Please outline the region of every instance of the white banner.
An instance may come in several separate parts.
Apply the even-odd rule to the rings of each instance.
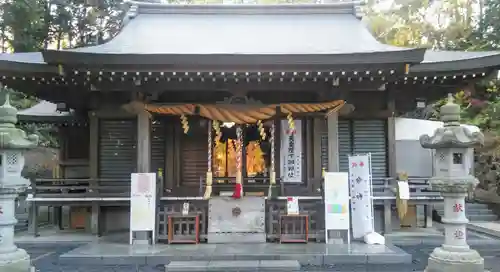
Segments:
[[[331,230],[350,230],[349,197],[349,184],[348,173],[344,172],[326,172],[324,179],[324,188],[325,210],[325,225],[326,231]]]
[[[371,161],[369,153],[364,155],[355,155],[349,156],[349,177],[351,196],[351,214],[353,238],[361,238],[369,233],[374,232],[373,214],[373,210],[371,180],[371,167],[370,163]]]
[[[294,183],[298,183],[302,182],[302,124],[301,120],[294,120],[295,126],[295,130],[293,133],[290,130],[287,120],[281,120],[281,168],[282,169],[281,174],[284,182]]]
[[[130,213],[130,232],[141,231],[155,231],[156,213],[156,173],[131,173],[131,190]]]

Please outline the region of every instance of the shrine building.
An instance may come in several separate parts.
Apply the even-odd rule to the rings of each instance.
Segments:
[[[396,175],[394,118],[415,110],[423,102],[429,103],[461,90],[473,90],[473,84],[496,73],[500,63],[500,52],[433,51],[420,48],[402,48],[384,44],[376,40],[363,23],[358,2],[342,1],[328,4],[238,5],[179,5],[131,1],[120,32],[105,44],[72,49],[0,55],[0,82],[4,85],[57,105],[20,116],[19,122],[57,125],[60,142],[59,168],[52,179],[34,179],[32,185],[31,231],[37,234],[36,213],[41,206],[63,207],[70,210],[68,228],[83,228],[100,235],[129,228],[130,173],[141,172],[156,172],[158,177],[157,238],[161,241],[176,239],[209,242],[212,234],[219,241],[245,241],[245,237],[270,242],[281,239],[282,229],[280,215],[285,214],[287,197],[298,197],[301,214],[307,215],[306,226],[297,226],[296,231],[308,240],[319,241],[324,238],[323,224],[322,184],[324,172],[348,171],[348,155],[370,153],[374,196],[376,231],[387,233],[400,226],[391,216],[396,199],[392,186]],[[415,186],[409,204],[425,207],[427,217],[424,224],[430,224],[430,204],[442,200],[435,192]],[[189,213],[197,220],[170,221],[168,216],[180,214],[184,204],[189,202]],[[242,212],[253,215],[232,225],[216,223],[212,213],[230,222]],[[263,225],[258,227],[249,226],[256,220]]]

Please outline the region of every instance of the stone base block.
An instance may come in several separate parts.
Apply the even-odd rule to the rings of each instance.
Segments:
[[[33,271],[31,264],[30,258],[26,251],[21,249],[17,249],[17,250],[11,253],[4,254],[0,254],[0,272],[29,272]]]
[[[476,272],[485,272],[484,267],[484,259],[480,256],[478,252],[474,250],[469,250],[461,252],[453,252],[447,251],[440,247],[434,250],[431,254],[429,258],[427,267],[424,272],[455,272],[459,271]]]
[[[212,244],[245,243],[252,243],[261,244],[266,242],[266,235],[264,232],[256,233],[239,233],[235,232],[229,233],[210,233],[210,231],[207,235],[207,243]]]

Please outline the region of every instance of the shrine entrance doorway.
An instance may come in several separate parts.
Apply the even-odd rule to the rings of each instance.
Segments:
[[[258,127],[254,125],[242,125],[243,140],[241,164],[243,179],[243,184],[250,186],[245,186],[247,195],[256,196],[264,196],[269,182],[270,154],[271,151],[269,139],[261,136],[261,133]],[[236,132],[236,126],[232,123],[224,123],[221,127],[220,135],[214,139],[213,148],[213,171],[214,181],[221,185],[228,184],[226,185],[234,184],[238,167],[238,161],[237,157],[238,151],[238,146]],[[224,188],[218,192],[224,194]],[[264,131],[269,128],[263,127]],[[228,190],[227,194],[231,193]]]

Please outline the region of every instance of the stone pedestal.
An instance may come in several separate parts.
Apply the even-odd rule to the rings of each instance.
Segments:
[[[14,227],[17,222],[15,218],[15,199],[18,195],[12,190],[0,189],[0,272],[26,272],[31,271],[31,263],[30,258],[26,251],[17,247],[14,243]]]
[[[477,251],[470,249],[466,241],[466,233],[468,220],[465,215],[465,197],[468,195],[464,189],[463,192],[457,192],[453,193],[449,192],[442,193],[444,200],[444,216],[442,220],[444,224],[445,232],[445,241],[443,245],[435,249],[430,255],[426,272],[455,272],[459,271],[478,272],[484,272],[484,260]],[[459,189],[461,186],[454,186],[453,189]]]
[[[30,257],[25,250],[17,248],[15,251],[5,254],[0,254],[0,272],[30,272],[35,270],[31,265]]]
[[[461,271],[474,272],[485,272],[484,267],[484,260],[477,251],[469,249],[469,250],[463,252],[449,251],[446,250],[441,247],[434,250],[431,254],[428,260],[428,264],[425,272],[457,272]]]

